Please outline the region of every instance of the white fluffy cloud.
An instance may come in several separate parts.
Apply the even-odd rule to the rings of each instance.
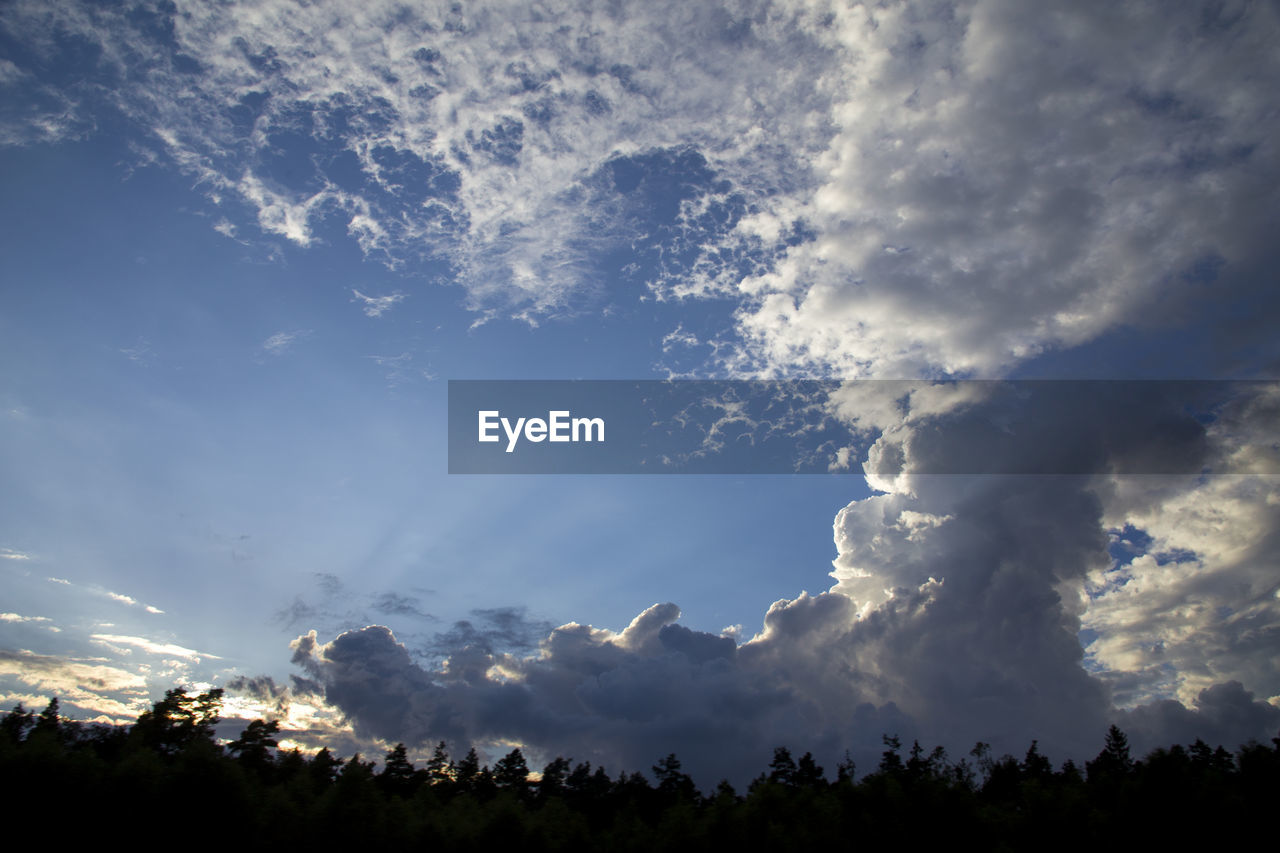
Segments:
[[[817,169],[822,185],[789,207],[817,236],[787,251],[772,270],[741,280],[737,289],[752,296],[738,315],[756,363],[778,371],[798,365],[835,371],[839,375],[911,376],[934,370],[992,376],[1049,347],[1074,345],[1199,295],[1216,274],[1247,270],[1272,251],[1263,222],[1276,220],[1276,195],[1257,191],[1258,177],[1278,169],[1267,94],[1280,74],[1272,44],[1279,30],[1275,7],[1182,5],[982,2],[954,4],[889,4],[885,9],[854,6],[837,14],[829,35],[844,59],[820,80],[832,89],[834,133]],[[772,211],[739,223],[738,232],[765,238],[777,229]]]

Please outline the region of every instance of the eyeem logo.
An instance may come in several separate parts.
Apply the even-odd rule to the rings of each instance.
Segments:
[[[512,453],[522,434],[527,441],[538,443],[547,440],[554,442],[605,442],[605,424],[603,418],[572,417],[569,410],[550,410],[545,420],[541,418],[517,418],[513,426],[510,418],[502,417],[499,410],[481,410],[477,412],[478,418],[478,441],[484,443],[500,442],[499,426],[506,435],[507,441],[505,452]]]

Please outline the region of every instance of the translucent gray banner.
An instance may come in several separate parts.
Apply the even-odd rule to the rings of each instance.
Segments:
[[[861,473],[1082,475],[1103,474],[1280,474],[1280,383],[1273,381],[1071,381],[1056,380],[866,381],[537,381],[451,380],[448,385],[449,472],[455,474],[798,474]]]

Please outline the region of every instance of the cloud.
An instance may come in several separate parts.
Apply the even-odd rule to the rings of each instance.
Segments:
[[[449,631],[437,633],[430,647],[433,652],[446,654],[459,648],[470,647],[480,649],[488,653],[499,651],[513,653],[527,653],[536,648],[539,642],[553,626],[549,623],[529,620],[524,607],[503,607],[471,610],[471,619],[456,621]]]
[[[124,348],[118,350],[131,361],[141,364],[148,364],[155,360],[155,354],[151,347],[149,342],[140,338],[135,346]]]
[[[392,592],[386,592],[375,596],[371,606],[376,611],[384,615],[391,616],[409,617],[415,619],[432,620],[436,618],[420,609],[420,600],[413,596],[405,596]]]
[[[365,4],[357,14],[339,0],[298,5],[274,0],[247,10],[202,3],[140,15],[94,4],[15,4],[3,26],[27,49],[4,79],[34,74],[65,106],[43,109],[45,134],[73,133],[98,108],[99,90],[57,72],[65,59],[93,44],[97,75],[112,82],[110,108],[122,110],[231,217],[243,206],[262,232],[312,246],[322,222],[333,220],[368,254],[394,267],[443,259],[482,318],[504,314],[536,321],[605,300],[600,283],[618,274],[601,259],[624,247],[652,296],[665,300],[712,298],[727,309],[716,335],[700,334],[719,370],[848,376],[994,375],[1048,350],[1078,345],[1128,324],[1161,325],[1232,314],[1228,304],[1275,307],[1268,287],[1277,199],[1255,189],[1275,182],[1277,163],[1271,93],[1280,65],[1272,48],[1280,27],[1274,6],[1253,3],[1234,12],[1215,4],[1053,4],[1033,12],[1007,0],[973,2],[645,4],[606,11],[591,3],[562,0],[535,12],[497,3],[408,9],[389,0]],[[1218,346],[1243,352],[1265,332],[1255,323]],[[31,117],[10,123],[10,138],[41,138]],[[394,297],[356,295],[373,317]]]
[[[48,617],[41,617],[23,616],[16,613],[6,612],[0,614],[0,622],[23,623],[45,623],[53,621]]]
[[[410,380],[425,380],[430,381],[436,378],[434,373],[428,368],[413,368],[414,353],[406,351],[394,356],[382,355],[369,355],[365,357],[380,367],[385,369],[385,379],[390,386],[395,386]]]
[[[1089,606],[1084,625],[1096,635],[1087,648],[1094,667],[1114,683],[1118,700],[1127,706],[1170,695],[1189,705],[1208,687],[1228,679],[1242,681],[1269,697],[1280,696],[1280,672],[1274,662],[1280,650],[1280,584],[1274,572],[1278,551],[1280,491],[1273,477],[1226,477],[1207,479],[1117,483],[1106,508],[1114,535],[1140,536],[1146,541],[1138,553],[1090,575]]]
[[[1189,707],[1178,701],[1162,700],[1137,707],[1119,714],[1118,721],[1129,735],[1131,747],[1139,754],[1174,743],[1189,744],[1198,738],[1211,745],[1226,744],[1237,745],[1241,732],[1273,732],[1280,728],[1280,708],[1266,702],[1259,701],[1237,681],[1229,681],[1208,687],[1199,692]]]
[[[140,675],[113,666],[33,653],[25,650],[16,651],[0,649],[0,675],[12,676],[32,690],[59,697],[64,709],[74,706],[96,714],[107,714],[121,720],[134,717],[143,709],[147,694],[145,681]]]
[[[0,59],[0,86],[6,86],[11,85],[20,81],[28,75],[20,69],[11,61],[7,59]]]
[[[267,1],[248,11],[203,3],[135,17],[101,5],[17,3],[4,26],[35,55],[5,73],[44,77],[40,85],[64,100],[65,129],[49,117],[45,134],[73,133],[96,90],[55,74],[56,58],[95,44],[98,75],[112,80],[113,101],[227,212],[247,207],[261,231],[309,247],[321,222],[334,219],[367,254],[395,267],[432,258],[446,261],[476,310],[538,319],[598,301],[607,252],[627,247],[652,295],[660,299],[726,298],[731,314],[711,349],[722,370],[850,376],[993,375],[1049,349],[1074,346],[1128,323],[1162,324],[1201,316],[1209,284],[1215,303],[1265,304],[1277,199],[1253,189],[1273,182],[1278,165],[1270,93],[1280,65],[1271,48],[1280,27],[1274,7],[1128,3],[1118,7],[1060,3],[1032,12],[1008,1],[860,5],[765,2],[724,5],[652,3],[612,10],[568,0],[532,12],[494,3],[408,10],[389,0],[352,9],[333,0],[306,5]],[[357,296],[374,317],[389,297]]]
[[[1035,738],[1048,755],[1080,761],[1096,753],[1108,722],[1131,725],[1151,747],[1163,737],[1237,743],[1270,736],[1279,710],[1257,698],[1276,695],[1280,610],[1272,567],[1275,498],[1270,476],[1110,474],[1171,463],[1205,472],[1270,448],[1274,384],[1226,385],[1211,417],[1155,384],[1105,398],[1103,420],[1073,383],[1040,383],[1016,395],[986,384],[981,394],[918,382],[895,406],[870,406],[877,441],[897,447],[893,469],[874,469],[888,457],[867,460],[868,480],[889,490],[848,504],[836,517],[832,588],[774,603],[757,634],[745,642],[683,627],[675,604],[655,604],[619,632],[572,623],[547,631],[515,608],[480,614],[435,637],[438,665],[423,665],[385,626],[364,626],[323,643],[314,630],[293,642],[293,662],[324,688],[326,700],[350,716],[358,735],[410,742],[519,743],[539,755],[565,754],[614,767],[641,768],[672,749],[704,783],[723,776],[742,781],[781,743],[835,763],[847,748],[864,767],[875,761],[885,732],[942,745],[960,754],[979,739],[1016,755]],[[1058,476],[927,474],[939,460],[986,455],[992,464],[1025,465],[1045,454]],[[1129,531],[1128,564],[1115,559],[1117,528]],[[1058,424],[1060,432],[1024,428],[1044,422]]]
[[[560,754],[616,768],[641,768],[673,749],[696,775],[717,778],[725,774],[742,782],[779,742],[788,742],[835,757],[849,745],[869,756],[883,730],[903,731],[911,721],[890,704],[880,708],[849,691],[847,706],[823,705],[801,694],[780,664],[814,662],[811,631],[797,631],[800,621],[785,619],[791,603],[780,603],[768,618],[772,634],[736,649],[733,639],[701,633],[674,624],[680,613],[673,605],[654,605],[620,633],[573,624],[562,626],[543,638],[539,654],[524,658],[469,645],[455,649],[438,670],[430,671],[416,663],[387,627],[375,626],[348,632],[323,645],[312,631],[294,641],[294,661],[324,687],[326,700],[351,717],[359,736],[423,743],[438,739],[483,746],[515,740],[540,755]],[[839,612],[842,596],[817,598],[819,611]],[[805,597],[794,607],[806,607],[816,600]]]
[[[258,701],[276,713],[282,714],[287,713],[290,701],[290,692],[287,686],[279,685],[269,676],[250,677],[239,676],[233,678],[225,683],[228,690],[239,692]]]
[[[94,586],[89,586],[90,591],[94,593],[131,607],[139,607],[152,614],[163,614],[164,611],[151,605],[144,604],[131,596]],[[68,581],[55,578],[48,578],[52,582],[67,585],[73,585]]]
[[[198,663],[205,659],[220,659],[219,656],[190,649],[171,643],[160,643],[142,637],[108,634],[92,634],[90,640],[111,649],[119,654],[128,654],[127,649],[123,650],[119,646],[138,648],[147,653],[179,658]]]
[[[373,297],[366,295],[353,288],[352,292],[355,298],[363,304],[363,310],[367,317],[378,318],[395,305],[405,299],[405,295],[397,291],[389,295]]]
[[[21,561],[26,561],[32,559],[28,554],[8,548],[0,548],[0,559],[5,559]]]
[[[846,61],[820,78],[836,94],[830,110],[835,128],[821,157],[818,185],[787,207],[815,236],[787,249],[769,269],[732,283],[747,298],[737,317],[749,344],[740,363],[776,372],[802,368],[849,376],[908,376],[937,371],[991,376],[1051,348],[1079,345],[1117,326],[1180,315],[1215,280],[1223,289],[1214,299],[1265,299],[1253,268],[1274,251],[1253,223],[1274,218],[1276,199],[1263,200],[1248,190],[1258,170],[1275,170],[1274,145],[1265,138],[1264,89],[1277,74],[1277,59],[1264,46],[1279,30],[1274,8],[1252,7],[1232,16],[1215,7],[1184,6],[1173,16],[1160,4],[1133,3],[1106,8],[1069,3],[1033,12],[1012,2],[895,4],[873,9],[859,5],[836,11],[829,32]],[[778,214],[767,207],[735,228],[744,239],[776,240]],[[700,287],[723,290],[725,285],[707,277]]]
[[[616,190],[613,164],[703,164],[705,191],[728,196],[709,177],[723,163],[746,184],[775,188],[793,185],[827,102],[815,92],[808,62],[831,55],[806,29],[817,17],[807,11],[760,4],[735,16],[718,9],[676,3],[603,14],[591,4],[565,3],[532,15],[493,3],[452,10],[373,3],[353,18],[349,8],[332,2],[302,8],[269,1],[248,13],[198,5],[139,17],[89,5],[54,10],[24,3],[7,21],[10,32],[27,35],[45,73],[79,40],[100,46],[98,73],[116,80],[114,103],[146,130],[174,165],[192,174],[215,201],[248,207],[261,231],[311,246],[320,220],[336,218],[368,254],[395,265],[423,256],[445,258],[468,289],[472,306],[536,316],[565,309],[573,298],[596,288],[594,252],[644,236],[646,216]],[[720,213],[693,192],[686,215],[671,209],[665,228],[691,237],[695,217]],[[152,24],[172,33],[172,45],[152,39]],[[138,78],[135,63],[145,56],[147,73]],[[55,79],[49,84],[72,88],[75,81]]]
[[[262,349],[272,355],[279,355],[290,349],[297,339],[309,335],[309,330],[279,331],[265,340],[262,345]]]

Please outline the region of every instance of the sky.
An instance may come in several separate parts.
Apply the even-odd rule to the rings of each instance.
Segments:
[[[489,761],[520,745],[535,764],[560,755],[617,770],[644,770],[672,751],[702,785],[750,779],[780,745],[872,769],[886,733],[963,754],[978,740],[1020,755],[1034,737],[1053,760],[1092,758],[1113,721],[1139,750],[1199,738],[1231,747],[1280,732],[1280,347],[1278,343],[1280,13],[1274,3],[758,2],[644,3],[10,2],[0,17],[0,703],[40,708],[53,695],[73,719],[128,722],[174,685],[226,689],[227,737],[254,716],[278,716],[289,745],[377,755],[390,744],[476,746]],[[762,474],[748,464],[718,474],[450,474],[450,380],[834,380],[807,411],[849,439],[822,446],[830,473]],[[766,428],[719,400],[707,437]]]

